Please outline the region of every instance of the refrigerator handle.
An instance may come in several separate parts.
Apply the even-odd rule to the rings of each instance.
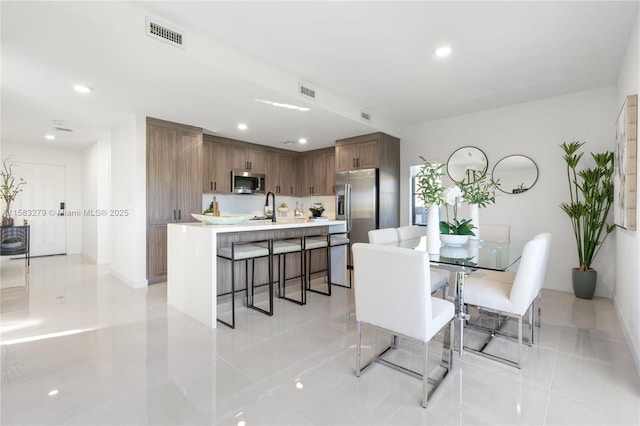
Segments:
[[[344,192],[345,196],[345,213],[347,220],[347,231],[351,232],[352,228],[352,223],[351,200],[351,184],[345,184]]]

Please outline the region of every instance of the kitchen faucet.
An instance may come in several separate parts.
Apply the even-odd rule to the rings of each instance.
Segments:
[[[276,222],[276,208],[275,195],[273,192],[269,191],[266,195],[265,203],[265,207],[269,205],[269,195],[273,196],[272,197],[272,222]]]

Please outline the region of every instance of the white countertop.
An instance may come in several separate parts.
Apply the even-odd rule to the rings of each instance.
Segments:
[[[217,233],[265,230],[288,228],[299,228],[338,225],[343,225],[347,222],[343,220],[330,220],[314,221],[294,219],[283,219],[274,223],[270,220],[260,220],[248,221],[240,224],[232,225],[215,225],[205,224],[201,222],[179,223],[170,223],[169,226],[183,226],[193,228],[200,228]]]

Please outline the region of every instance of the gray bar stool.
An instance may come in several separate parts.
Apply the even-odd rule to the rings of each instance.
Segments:
[[[333,283],[331,280],[331,248],[344,245],[350,246],[349,233],[345,231],[309,236],[304,236],[305,267],[305,271],[307,282],[306,286],[308,291],[331,296],[331,285],[338,285],[344,287],[351,288],[351,278],[349,275],[349,285],[345,286],[340,284]],[[326,268],[313,271],[311,265],[311,250],[323,249],[326,250],[326,255],[327,263]],[[319,272],[327,271],[327,288],[326,292],[311,288],[311,275]],[[350,260],[350,247],[347,247],[347,256]],[[348,264],[351,264],[348,259]]]
[[[231,261],[231,291],[232,315],[231,322],[224,321],[218,317],[217,321],[230,327],[235,329],[235,263],[241,261],[245,261],[245,269],[246,303],[247,307],[271,316],[273,315],[273,282],[272,259],[272,247],[271,240],[261,240],[263,241],[232,242],[231,247],[222,247],[218,249],[217,257]],[[254,305],[255,269],[254,261],[259,258],[268,257],[268,269],[269,303],[269,310],[263,309]],[[252,265],[251,278],[251,284],[249,284],[248,261],[251,260]]]
[[[284,299],[302,305],[306,304],[305,279],[304,269],[303,240],[302,236],[295,238],[271,239],[272,255],[272,259],[277,258],[278,266],[278,277],[276,281],[278,282],[278,298]],[[299,252],[300,260],[300,274],[292,277],[287,278],[286,274],[287,270],[287,255],[295,254]],[[300,278],[300,300],[286,296],[286,280]],[[259,245],[264,247],[266,243],[259,243]]]

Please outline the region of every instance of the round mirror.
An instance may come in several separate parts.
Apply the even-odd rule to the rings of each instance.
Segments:
[[[487,158],[484,152],[476,147],[467,146],[457,149],[449,158],[447,164],[447,173],[454,182],[462,182],[467,183],[472,182],[484,176],[487,170]]]
[[[494,167],[492,173],[492,177],[494,181],[498,181],[498,189],[503,192],[511,194],[515,194],[525,192],[533,186],[537,180],[538,176],[538,169],[536,163],[528,157],[521,155],[513,155],[502,158]]]

